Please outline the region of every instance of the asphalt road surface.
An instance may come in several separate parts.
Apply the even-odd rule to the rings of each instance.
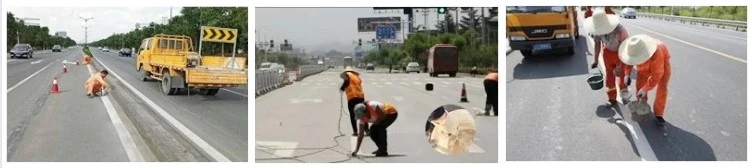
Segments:
[[[529,59],[524,59],[518,51],[508,54],[506,59],[507,71],[507,127],[507,160],[514,160],[718,160],[747,160],[746,70],[747,36],[744,32],[642,18],[632,19],[620,19],[630,35],[646,34],[664,42],[670,50],[672,74],[669,84],[668,99],[665,116],[668,124],[662,129],[656,126],[652,115],[633,118],[628,108],[622,105],[618,110],[607,109],[601,106],[607,101],[605,90],[592,91],[586,82],[589,74],[597,71],[588,68],[593,61],[592,40],[584,37],[577,40],[576,54],[568,57],[562,52],[541,52]],[[655,92],[651,90],[649,104],[653,104]],[[634,93],[635,88],[631,85],[630,89]],[[582,28],[580,34],[586,34]]]
[[[92,54],[97,55],[97,60],[102,61],[106,66],[126,80],[120,82],[126,82],[130,84],[150,99],[193,132],[226,157],[233,161],[247,161],[248,121],[248,106],[247,87],[243,87],[222,89],[214,96],[199,95],[197,90],[193,90],[190,94],[184,93],[180,95],[168,96],[162,93],[160,87],[160,82],[152,80],[147,82],[141,81],[135,67],[136,57],[120,57],[117,52],[103,52],[92,48]]]
[[[256,99],[256,136],[255,156],[256,162],[385,162],[461,162],[475,162],[494,163],[498,162],[498,126],[497,117],[476,116],[477,132],[475,143],[467,153],[456,156],[445,156],[433,150],[427,142],[424,131],[425,122],[431,111],[445,104],[457,104],[477,114],[484,108],[485,98],[481,77],[463,77],[451,78],[444,76],[437,78],[429,78],[427,73],[394,74],[366,72],[360,69],[365,94],[367,99],[394,103],[399,113],[398,119],[388,129],[388,149],[390,154],[398,156],[379,158],[372,157],[348,158],[354,147],[355,137],[351,137],[352,131],[347,114],[346,103],[339,91],[342,81],[338,76],[342,69],[337,67],[308,77],[298,82],[270,92]],[[361,153],[369,153],[377,149],[369,137],[365,137],[361,149]],[[466,85],[468,103],[460,103],[460,93],[463,81]],[[426,91],[424,86],[427,81],[435,84],[433,91]],[[345,135],[339,138],[340,132]],[[345,113],[340,120],[341,113]]]
[[[62,73],[63,60],[74,60],[81,57],[80,48],[73,50],[66,49],[61,52],[36,52],[33,59],[9,59],[8,63],[9,75],[9,86],[8,96],[15,98],[8,101],[8,161],[129,161],[128,150],[135,150],[136,154],[138,149],[127,147],[121,138],[138,141],[137,135],[123,135],[124,124],[114,124],[114,119],[122,122],[121,118],[113,117],[112,113],[115,108],[107,108],[108,103],[102,98],[86,98],[83,86],[85,81],[91,74],[86,66],[68,65],[68,73]],[[57,78],[60,93],[54,94],[49,92],[54,78]]]

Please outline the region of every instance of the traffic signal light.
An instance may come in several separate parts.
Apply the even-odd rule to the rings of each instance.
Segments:
[[[446,8],[448,7],[438,7],[437,10],[438,14],[446,14],[448,9]]]
[[[284,44],[288,44],[288,42],[286,38],[284,41]]]
[[[359,39],[358,42],[358,46],[362,46],[362,39]]]
[[[274,41],[272,40],[270,40],[270,47],[273,48],[274,46]]]

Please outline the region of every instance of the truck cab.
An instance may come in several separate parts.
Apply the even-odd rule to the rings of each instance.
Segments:
[[[512,50],[519,50],[523,56],[528,57],[532,55],[533,51],[559,49],[566,49],[568,55],[573,55],[577,38],[579,38],[579,33],[576,8],[571,6],[508,6],[507,11],[506,24],[507,38],[509,41],[509,45]]]

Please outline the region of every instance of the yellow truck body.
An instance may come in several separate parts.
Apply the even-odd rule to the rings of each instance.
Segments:
[[[187,36],[158,34],[152,37],[144,39],[139,49],[136,66],[136,69],[141,73],[141,77],[144,81],[152,79],[158,80],[162,82],[161,88],[164,93],[169,95],[176,94],[182,89],[198,89],[203,93],[209,95],[216,94],[219,88],[231,87],[235,87],[247,84],[247,68],[245,64],[245,58],[236,58],[221,56],[202,56],[194,51],[191,38]]]
[[[576,8],[571,6],[508,6],[507,11],[506,24],[507,38],[509,41],[509,45],[512,50],[518,50],[526,57],[530,56],[534,50],[567,49],[567,53],[570,55],[574,54],[575,45],[575,41],[579,36],[577,13]]]

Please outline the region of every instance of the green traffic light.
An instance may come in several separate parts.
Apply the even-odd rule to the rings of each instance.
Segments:
[[[446,12],[446,8],[445,7],[442,7],[438,8],[438,13],[441,14],[445,14]]]

